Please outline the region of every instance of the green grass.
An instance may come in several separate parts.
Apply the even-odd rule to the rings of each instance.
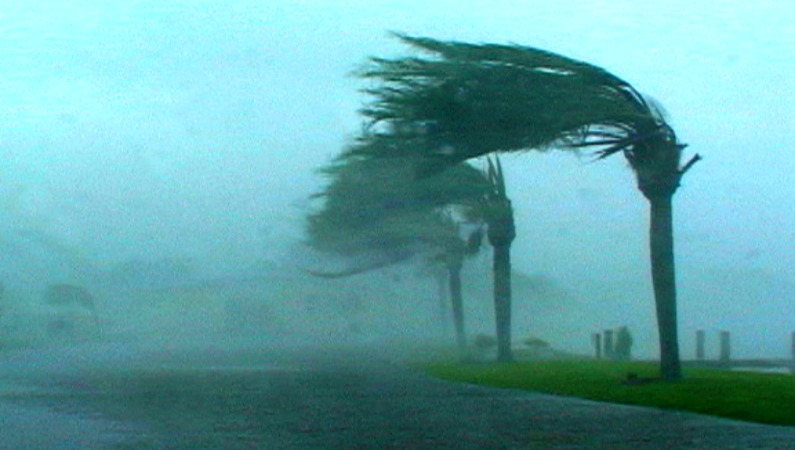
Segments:
[[[658,365],[641,362],[616,362],[585,360],[568,360],[564,361],[539,361],[496,364],[431,363],[423,365],[424,371],[442,379],[497,387],[518,389],[578,397],[601,401],[688,411],[753,422],[795,426],[795,375],[726,371],[711,369],[684,368],[684,379],[678,382],[655,381],[644,384],[629,385],[621,383],[631,371],[641,378],[658,376]]]

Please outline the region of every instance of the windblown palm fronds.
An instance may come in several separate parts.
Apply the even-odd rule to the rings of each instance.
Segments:
[[[429,169],[435,171],[456,162],[493,152],[543,150],[555,147],[595,147],[597,157],[603,158],[619,152],[624,153],[635,170],[652,172],[649,177],[663,177],[663,169],[673,175],[678,173],[682,146],[654,102],[647,99],[625,81],[599,67],[536,48],[516,45],[476,44],[440,41],[397,34],[398,39],[426,53],[427,57],[406,57],[394,59],[373,58],[356,73],[361,77],[375,81],[375,86],[365,90],[372,99],[361,111],[380,140],[410,142],[416,154],[424,156]],[[389,145],[376,150],[388,153]],[[372,152],[373,148],[354,151]]]
[[[448,216],[453,213],[462,217],[474,216],[466,211],[476,207],[488,188],[488,181],[480,171],[466,164],[459,164],[439,176],[419,179],[413,176],[414,163],[411,157],[395,157],[386,159],[376,159],[348,153],[320,171],[331,179],[325,190],[314,196],[323,201],[322,207],[308,217],[307,228],[310,245],[319,250],[351,257],[376,254],[384,254],[384,260],[405,260],[404,255],[432,255],[439,249],[450,249],[452,241],[461,241],[455,221]],[[363,138],[353,146],[359,148],[381,145],[380,141],[369,141]],[[380,259],[373,266],[380,267]]]

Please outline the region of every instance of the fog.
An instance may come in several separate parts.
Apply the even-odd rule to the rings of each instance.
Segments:
[[[349,75],[369,56],[394,56],[407,51],[386,33],[391,30],[443,39],[532,45],[603,66],[663,103],[680,138],[705,158],[690,171],[674,200],[680,331],[684,358],[692,358],[695,329],[708,330],[708,356],[716,356],[718,330],[732,330],[736,356],[786,357],[795,323],[795,186],[789,179],[795,168],[792,152],[795,30],[795,13],[788,1],[731,2],[673,1],[643,5],[632,1],[555,2],[455,1],[233,1],[232,2],[82,1],[1,2],[0,51],[0,279],[6,288],[3,328],[36,341],[43,289],[50,283],[80,284],[95,294],[104,334],[130,338],[143,335],[162,345],[218,332],[228,342],[332,343],[419,337],[452,339],[451,330],[439,326],[435,282],[408,265],[335,282],[308,276],[304,269],[339,267],[340,261],[324,259],[303,246],[304,218],[313,206],[309,199],[326,181],[317,173],[361,128],[362,82]],[[537,336],[568,352],[589,353],[591,332],[628,324],[636,339],[635,355],[652,358],[658,352],[647,248],[648,208],[625,161],[552,152],[510,155],[503,158],[509,194],[516,210],[517,238],[513,247],[513,268],[537,282],[514,292],[515,339]],[[468,332],[493,334],[487,254],[467,264],[465,293]]]

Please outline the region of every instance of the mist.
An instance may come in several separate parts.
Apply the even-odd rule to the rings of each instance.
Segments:
[[[788,2],[774,0],[744,5],[675,1],[645,6],[629,1],[594,2],[560,1],[529,5],[504,1],[471,1],[465,9],[453,1],[342,2],[274,1],[204,2],[37,2],[34,6],[3,1],[0,72],[0,274],[6,305],[0,324],[16,340],[44,345],[42,293],[53,282],[83,286],[94,296],[104,338],[169,346],[341,345],[351,343],[449,342],[452,332],[440,313],[435,282],[408,264],[340,281],[310,277],[306,269],[339,268],[341,263],[310,251],[304,244],[305,217],[314,207],[309,198],[327,182],[316,170],[329,162],[361,128],[362,82],[349,74],[370,56],[392,56],[404,51],[387,33],[390,29],[440,39],[532,45],[604,66],[662,102],[682,140],[704,157],[675,196],[676,259],[679,288],[679,318],[683,357],[693,357],[695,330],[708,330],[708,352],[717,352],[717,332],[731,330],[737,357],[788,357],[790,333],[795,331],[795,187],[789,180],[795,165],[789,146],[795,112],[786,95],[793,93],[793,11]],[[589,355],[591,333],[627,324],[635,337],[635,356],[649,359],[658,354],[647,243],[648,212],[630,169],[620,159],[601,161],[553,152],[510,155],[502,160],[518,226],[512,265],[532,282],[515,292],[515,339],[537,336],[566,352]],[[464,295],[468,334],[494,334],[487,257],[468,262]]]

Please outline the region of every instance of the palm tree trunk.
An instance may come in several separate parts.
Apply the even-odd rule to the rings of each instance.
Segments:
[[[497,339],[497,360],[501,362],[509,362],[513,360],[513,356],[511,348],[511,275],[510,252],[510,244],[506,245],[498,245],[493,247],[494,302]]]
[[[437,304],[437,320],[440,332],[441,335],[446,335],[449,329],[448,326],[448,302],[449,292],[447,284],[447,280],[444,272],[438,271],[440,272],[433,274],[436,281],[438,306]]]
[[[461,285],[461,274],[462,264],[452,264],[448,265],[449,279],[449,286],[453,316],[457,344],[462,356],[464,356],[466,349],[466,339],[464,327],[464,320],[463,305]]]
[[[677,330],[676,292],[675,275],[672,218],[672,194],[650,197],[650,245],[652,276],[657,316],[660,350],[660,368],[662,378],[666,380],[679,380],[682,376],[679,355]]]

